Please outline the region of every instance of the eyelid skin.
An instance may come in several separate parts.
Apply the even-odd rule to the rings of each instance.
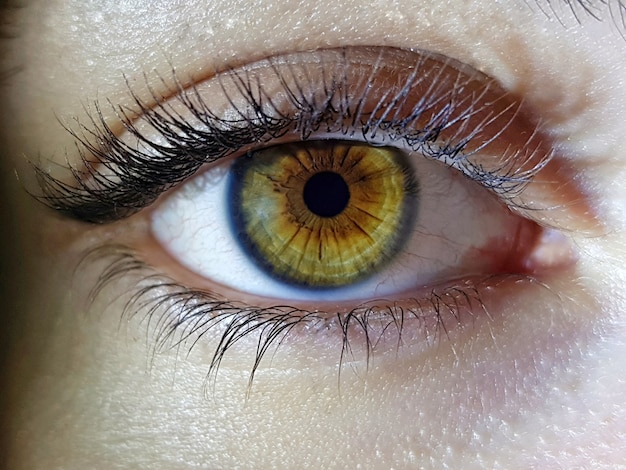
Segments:
[[[95,130],[85,127],[84,135],[75,134],[82,145],[83,168],[74,169],[70,182],[54,178],[42,171],[38,173],[43,190],[42,200],[55,209],[83,220],[99,222],[125,217],[150,204],[162,193],[193,175],[203,165],[266,143],[306,138],[311,134],[337,134],[353,138],[356,126],[361,128],[360,140],[377,145],[403,140],[404,144],[427,155],[434,150],[439,160],[464,172],[499,194],[526,217],[545,225],[592,232],[599,225],[585,196],[573,182],[573,176],[520,99],[502,89],[494,79],[452,59],[428,52],[376,47],[347,47],[281,55],[223,72],[189,88],[174,87],[169,96],[151,92],[156,105],[149,105],[135,96],[139,117],[124,108],[116,110],[127,131],[117,136],[98,116],[94,117]],[[352,113],[352,129],[348,128],[343,116]],[[113,177],[100,172],[104,167]],[[167,172],[167,180],[158,177]]]

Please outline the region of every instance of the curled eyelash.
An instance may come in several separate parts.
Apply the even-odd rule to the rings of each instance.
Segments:
[[[504,132],[519,110],[522,101],[514,100],[500,110],[496,105],[508,95],[503,91],[486,105],[483,98],[493,89],[490,80],[475,94],[464,91],[475,80],[485,80],[481,74],[447,58],[439,58],[444,65],[439,72],[423,77],[419,72],[435,54],[399,51],[418,56],[415,68],[393,94],[385,93],[373,104],[366,105],[387,54],[399,54],[397,50],[377,48],[379,56],[368,76],[355,85],[364,92],[358,97],[348,92],[356,86],[347,79],[351,62],[345,57],[359,48],[345,48],[338,51],[335,64],[326,63],[322,51],[303,53],[318,57],[324,70],[321,80],[315,82],[306,68],[295,63],[284,64],[274,57],[263,62],[272,72],[292,110],[286,112],[277,105],[257,76],[247,69],[231,69],[215,75],[231,111],[230,117],[222,116],[208,104],[195,85],[184,89],[173,70],[172,75],[173,88],[162,78],[162,84],[183,108],[185,116],[145,82],[152,105],[128,87],[136,110],[109,103],[128,135],[134,139],[136,145],[130,145],[118,136],[106,121],[100,105],[95,104],[88,123],[77,122],[78,130],[66,127],[75,139],[81,165],[69,167],[69,179],[58,179],[36,165],[35,169],[42,192],[37,199],[68,216],[91,222],[107,222],[127,217],[152,203],[164,192],[179,185],[197,172],[203,166],[253,147],[262,147],[288,134],[307,140],[317,133],[336,133],[348,138],[358,137],[368,144],[379,145],[398,142],[427,158],[440,161],[458,170],[497,194],[511,205],[527,184],[550,160],[551,155],[540,155],[540,149],[528,145],[523,154],[515,150],[503,149],[497,165],[488,168],[474,157],[495,141]],[[426,91],[416,104],[404,110],[414,89],[427,81]],[[157,135],[146,135],[137,124],[137,116]],[[456,77],[442,84],[442,75],[456,69]],[[236,89],[228,91],[227,82]]]
[[[307,310],[287,305],[267,307],[253,306],[227,300],[210,290],[191,289],[159,273],[138,258],[132,249],[121,245],[106,244],[95,248],[86,253],[77,267],[76,276],[82,267],[100,263],[105,265],[89,297],[90,306],[111,287],[119,297],[119,282],[123,281],[125,289],[122,319],[137,319],[144,324],[153,355],[174,350],[179,353],[185,348],[188,355],[198,342],[215,344],[206,375],[205,391],[210,390],[215,383],[223,360],[231,349],[241,341],[254,338],[256,345],[248,380],[248,394],[264,357],[274,352],[293,334],[326,334],[339,333],[338,367],[339,377],[345,361],[364,361],[367,367],[382,338],[394,337],[397,350],[403,346],[403,337],[408,327],[423,332],[425,343],[431,345],[448,337],[449,329],[467,323],[467,316],[473,316],[473,312],[480,311],[489,319],[490,314],[480,295],[480,285],[494,283],[494,275],[477,281],[464,281],[442,288],[433,288],[428,295],[400,303],[385,300],[369,301],[341,313]],[[514,276],[519,280],[532,281],[529,276]],[[358,347],[354,347],[353,338],[359,338]]]

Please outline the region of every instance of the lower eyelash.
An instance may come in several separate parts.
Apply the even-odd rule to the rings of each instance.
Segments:
[[[537,282],[527,275],[493,275],[472,281],[460,281],[455,284],[432,289],[421,298],[411,298],[398,303],[384,300],[371,301],[339,313],[312,311],[288,305],[261,307],[229,301],[208,290],[191,289],[164,276],[142,261],[131,248],[121,245],[106,244],[86,252],[77,268],[77,272],[88,265],[105,264],[89,297],[90,304],[121,280],[128,287],[121,318],[128,320],[140,316],[139,323],[145,323],[153,354],[186,348],[188,354],[199,341],[208,341],[207,336],[215,335],[213,341],[217,342],[208,366],[205,387],[215,383],[223,359],[236,343],[253,338],[257,345],[249,376],[249,392],[261,362],[269,351],[270,355],[282,346],[298,342],[297,337],[337,340],[339,373],[346,362],[363,361],[367,365],[380,343],[394,343],[397,351],[405,344],[404,336],[418,334],[423,337],[418,347],[429,347],[450,336],[452,330],[472,323],[476,311],[490,319],[491,315],[481,297],[481,289],[505,280]],[[411,339],[407,344],[413,345],[415,341]]]

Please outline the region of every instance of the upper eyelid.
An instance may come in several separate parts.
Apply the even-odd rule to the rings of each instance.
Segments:
[[[136,173],[135,178],[141,177],[141,171],[149,168],[153,171],[157,170],[168,173],[167,187],[157,188],[148,203],[153,200],[168,187],[172,187],[190,177],[203,164],[219,158],[229,153],[229,149],[236,145],[232,142],[219,142],[220,139],[230,139],[228,132],[212,135],[218,139],[212,147],[212,155],[187,158],[187,167],[180,167],[181,160],[177,160],[174,164],[165,158],[150,158],[130,166],[124,159],[130,157],[145,157],[127,146],[105,121],[97,106],[96,114],[92,116],[91,126],[83,126],[83,135],[75,131],[71,131],[78,142],[82,147],[83,168],[72,168],[72,175],[76,185],[54,178],[43,171],[37,168],[38,174],[43,191],[41,199],[49,205],[61,211],[89,221],[89,214],[104,204],[109,204],[111,213],[95,217],[92,221],[101,221],[112,220],[126,216],[147,203],[142,202],[138,203],[120,198],[106,201],[106,197],[119,196],[115,194],[113,181],[102,175],[98,167],[113,169],[118,164],[120,169],[128,166],[131,171],[117,175],[128,178],[127,185],[133,185],[133,179],[128,176]],[[557,170],[562,172],[561,168],[549,168],[555,167],[548,154],[551,150],[542,138],[536,138],[536,129],[532,123],[525,123],[521,129],[528,135],[526,143],[529,147],[536,146],[525,151],[527,161],[521,163],[514,149],[512,157],[506,154],[510,151],[511,139],[517,137],[509,135],[508,139],[501,139],[501,146],[495,148],[495,153],[501,154],[491,158],[499,158],[502,166],[499,170],[502,178],[507,178],[506,169],[518,172],[509,183],[513,185],[517,176],[522,184],[541,169],[546,181],[553,185],[551,178],[557,179]],[[213,112],[198,90],[208,83],[217,83],[221,86],[230,105],[236,108],[234,103],[223,88],[222,77],[232,79],[238,91],[248,105],[260,106],[260,103],[254,103],[254,96],[245,97],[247,93],[253,96],[254,90],[245,88],[254,84],[244,82],[251,71],[258,70],[264,67],[274,68],[284,60],[294,60],[295,53],[254,63],[250,66],[228,71],[223,74],[218,74],[211,80],[185,88],[173,76],[175,85],[170,94],[173,99],[178,99],[183,105],[183,112],[202,113],[209,116]],[[160,137],[173,138],[175,145],[182,145],[183,139],[179,132],[192,134],[191,141],[195,138],[193,134],[200,135],[203,131],[190,126],[185,118],[168,105],[169,101],[167,97],[165,99],[150,89],[155,105],[151,106],[137,96],[131,88],[131,94],[139,110],[139,120],[146,120],[161,133]],[[424,52],[425,56],[419,56],[420,52],[413,52],[419,59],[417,68],[418,70],[422,60],[429,60],[429,55],[444,61],[444,67],[451,67],[455,68],[459,80],[471,80],[474,74],[478,80],[486,80],[487,84],[482,90],[482,94],[487,94],[490,86],[498,87],[494,81],[476,71],[470,67],[453,61],[451,59]],[[463,131],[463,126],[469,122],[467,112],[474,113],[483,112],[484,103],[481,94],[477,97],[471,96],[464,114],[453,116],[454,110],[450,113],[453,117],[451,122],[444,121],[444,131],[447,127],[458,125]],[[153,144],[151,140],[154,136],[146,136],[137,127],[135,119],[137,114],[120,107],[117,112],[120,121],[124,126],[127,133],[133,135],[135,139]],[[511,123],[519,121],[518,112],[522,102],[512,98],[510,101],[513,113],[509,123],[500,124],[503,130],[491,131],[489,140],[471,144],[476,146],[474,152],[479,152],[486,146],[490,145],[500,137],[500,133],[511,133],[509,127]],[[254,129],[250,124],[247,128],[236,123],[224,121],[217,118],[220,125],[233,126],[231,130],[249,132],[260,131],[272,137],[271,123],[269,117],[257,112],[255,118],[261,120]],[[569,201],[575,200],[581,206],[577,212],[583,216],[581,220],[593,212],[581,204],[584,198],[576,195],[576,188],[566,182],[558,183],[561,191],[560,198]],[[366,124],[378,126],[382,123],[390,110],[393,114],[394,107],[386,103],[387,109],[382,111],[382,115],[374,115],[378,121],[372,121],[370,117]],[[474,127],[479,126],[481,132],[484,125],[488,126],[492,124],[489,120],[498,120],[500,115],[488,115],[482,122],[474,120]],[[369,48],[378,51],[382,58],[383,53],[391,55],[410,52],[385,48]],[[339,50],[328,50],[343,53],[361,53],[368,48],[343,48]],[[436,81],[431,77],[432,82],[427,86],[427,90],[432,90],[435,86],[434,96],[438,96],[436,88],[439,84],[439,78],[435,76]],[[506,98],[506,92],[502,91],[490,96],[492,102]],[[479,171],[483,164],[491,165],[484,159],[471,164]],[[104,191],[96,191],[88,185],[94,184],[94,178],[96,183],[103,185]],[[266,90],[260,87],[258,91],[259,96],[263,96],[267,103],[271,99],[264,94]],[[251,135],[247,138],[250,144],[262,140],[257,136]],[[591,217],[586,222],[587,228],[596,225],[596,221]],[[477,129],[465,129],[465,133],[470,136],[478,133]],[[405,104],[407,97],[401,95],[402,88],[400,94],[395,97],[400,100],[401,104]],[[296,87],[301,86],[296,79],[296,86],[295,93],[299,93],[304,97],[303,90]],[[284,81],[284,77],[279,77],[285,90],[289,87]],[[167,147],[162,149],[166,155],[173,148]],[[140,204],[137,206],[128,208],[127,203]],[[308,53],[313,55],[317,53],[322,54],[324,50]],[[512,110],[505,107],[502,113],[506,113]],[[535,212],[539,207],[528,207]],[[455,164],[454,158],[446,163]],[[277,133],[283,132],[279,125]],[[552,207],[557,206],[561,201],[557,201]],[[243,120],[245,115],[238,111]],[[203,121],[196,114],[196,120]],[[426,102],[426,107],[434,104]],[[505,184],[504,179],[497,184]],[[396,109],[394,119],[399,113]],[[372,136],[378,131],[374,128]],[[474,107],[479,104],[478,112]],[[313,104],[304,102],[304,106]],[[515,192],[514,185],[510,189]],[[466,82],[463,87],[472,82]],[[179,167],[174,171],[173,166]],[[128,195],[133,196],[132,190]],[[442,119],[439,115],[435,119]],[[397,101],[391,104],[398,105]],[[163,84],[168,83],[162,79]],[[184,150],[189,151],[190,146]],[[299,129],[304,134],[305,130]],[[453,154],[455,149],[450,149]],[[326,102],[323,106],[329,106]],[[448,86],[457,87],[453,84]]]

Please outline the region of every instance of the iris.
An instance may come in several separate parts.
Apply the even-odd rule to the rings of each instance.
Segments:
[[[403,151],[388,147],[373,147],[366,144],[330,140],[281,145],[248,153],[236,160],[231,170],[230,201],[231,222],[237,238],[258,266],[274,277],[290,284],[315,288],[341,287],[360,281],[377,272],[400,251],[414,224],[418,203],[418,186],[414,171]]]

